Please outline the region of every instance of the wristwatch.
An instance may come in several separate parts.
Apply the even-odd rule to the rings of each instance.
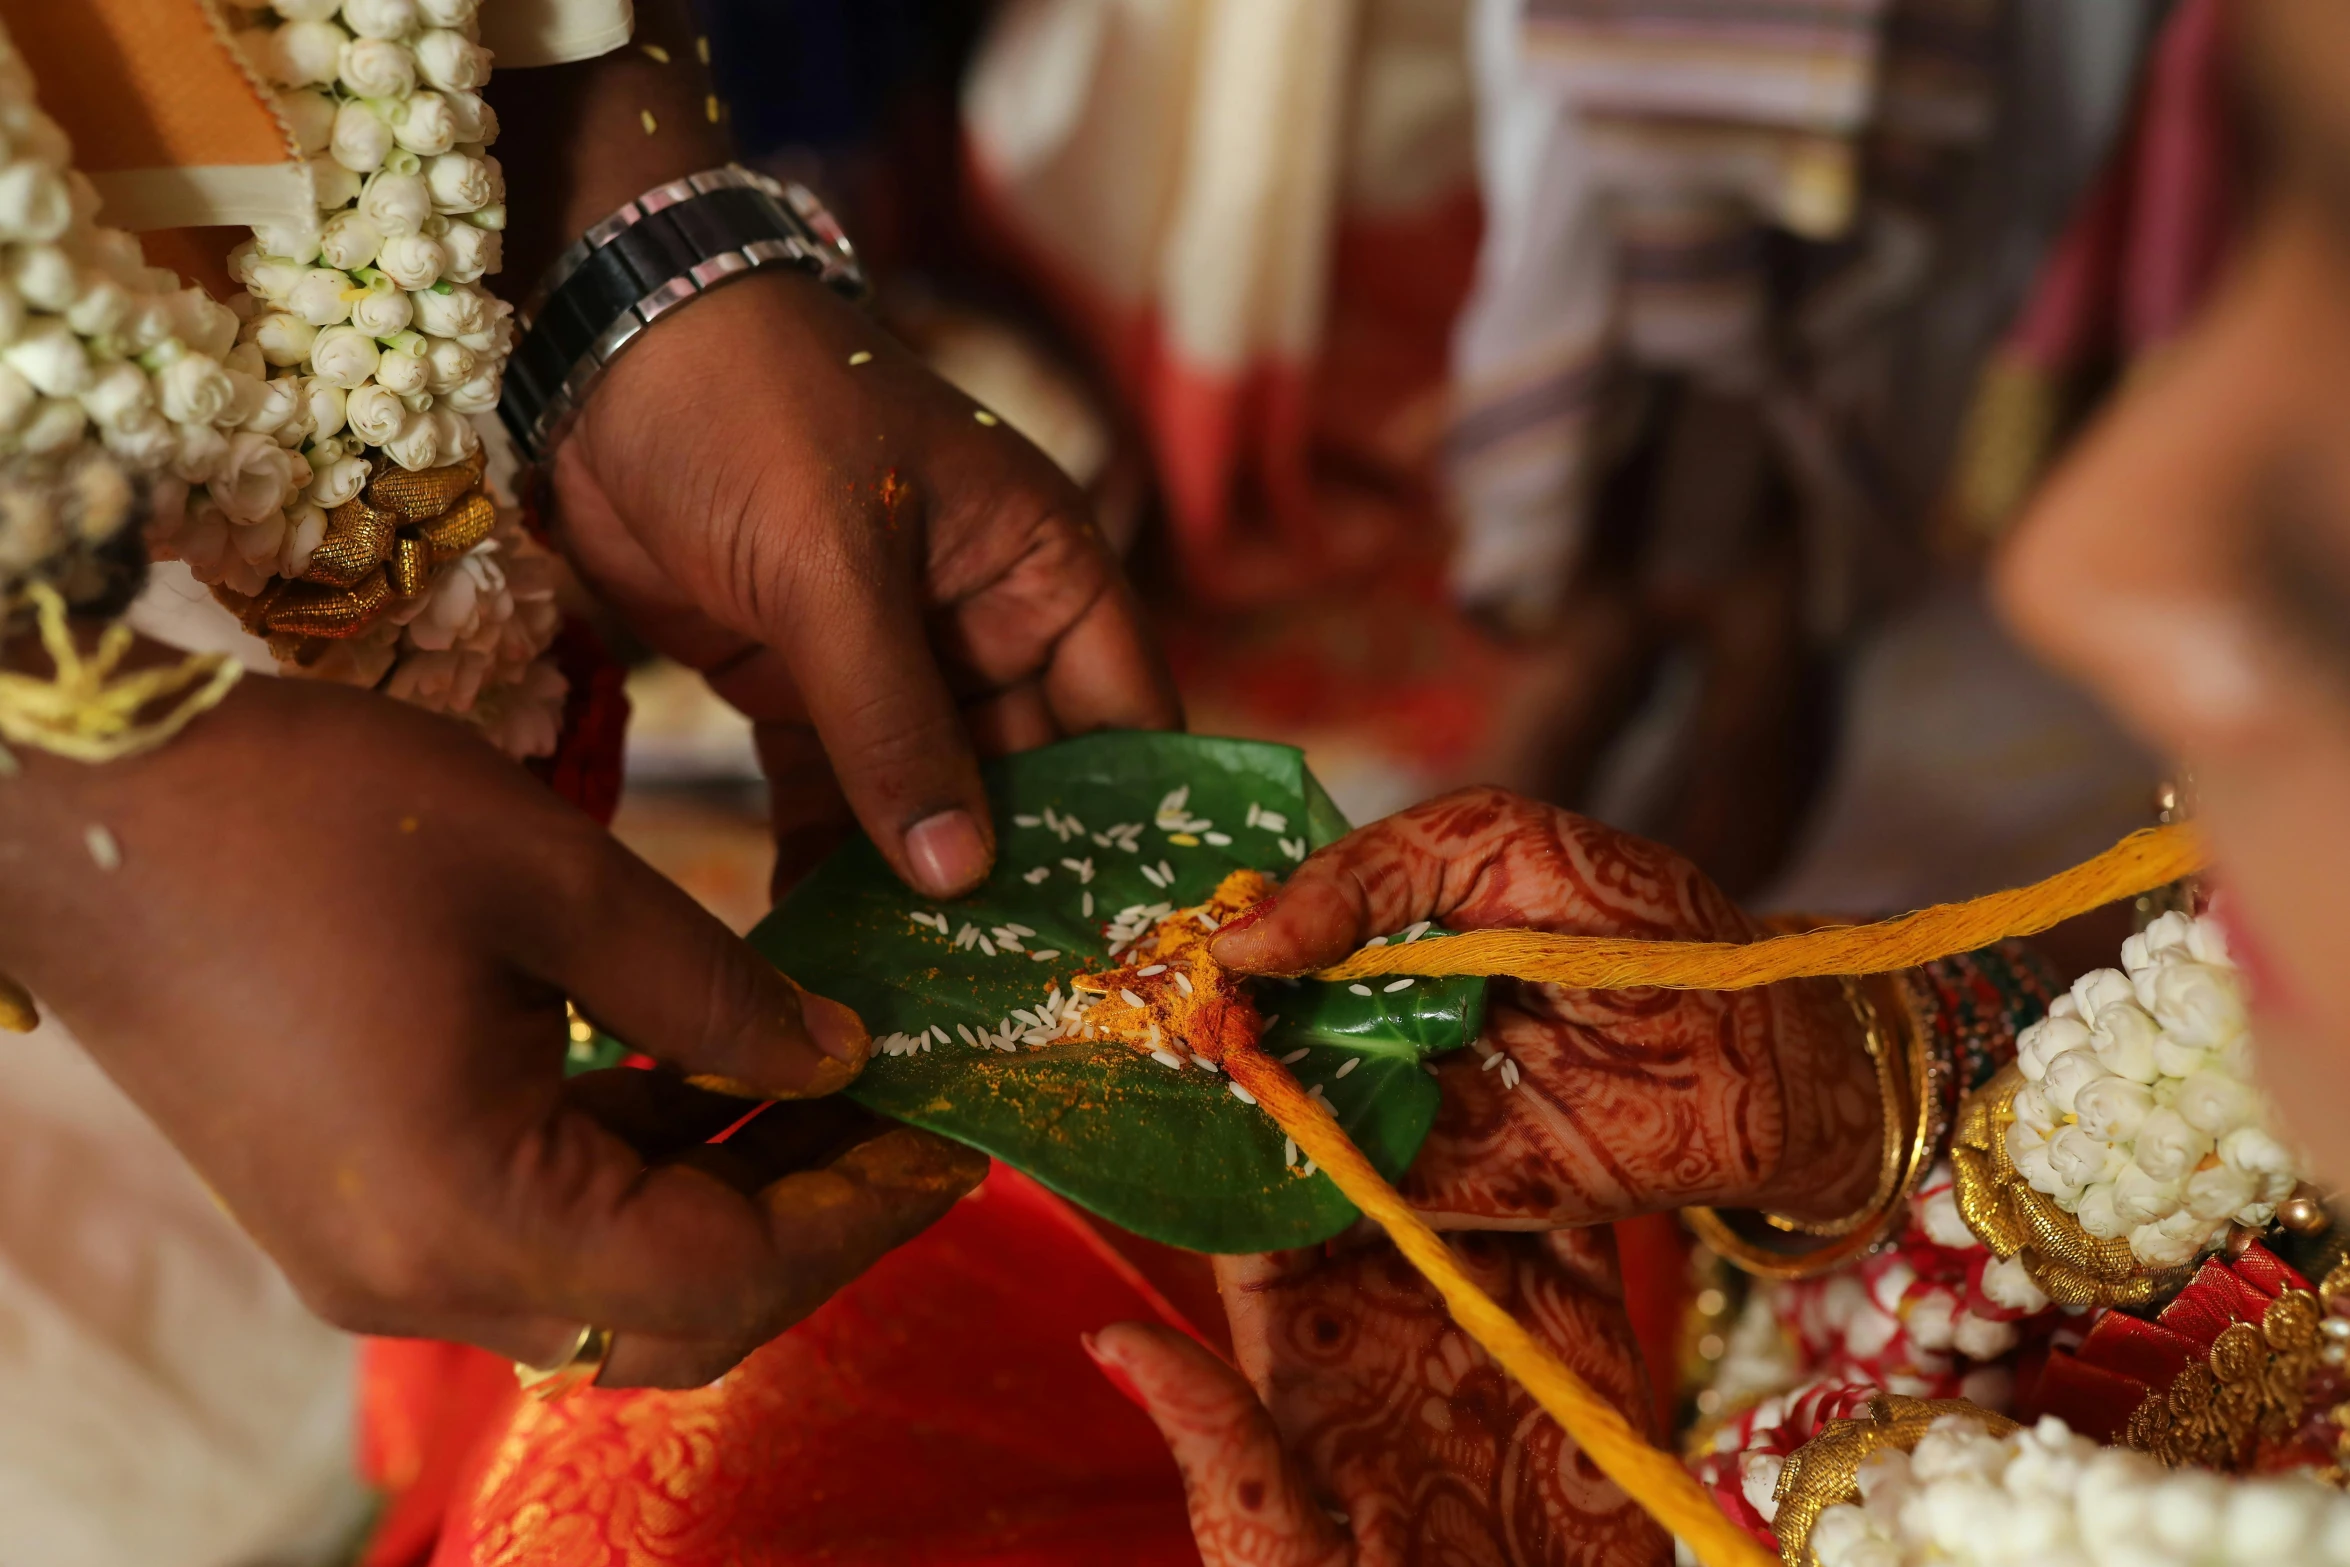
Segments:
[[[853,246],[827,207],[808,189],[732,165],[660,185],[598,222],[555,261],[518,317],[519,340],[507,367],[498,412],[527,462],[541,462],[554,450],[604,370],[658,319],[715,287],[772,267],[798,267],[849,298],[863,298],[867,283]]]

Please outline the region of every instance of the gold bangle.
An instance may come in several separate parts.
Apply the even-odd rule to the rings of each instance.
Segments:
[[[1776,1230],[1825,1238],[1836,1238],[1852,1234],[1878,1219],[1892,1200],[1905,1169],[1905,1138],[1902,1068],[1875,1007],[1853,978],[1843,977],[1838,981],[1850,1012],[1862,1030],[1864,1046],[1874,1070],[1881,1098],[1881,1162],[1877,1180],[1863,1205],[1843,1218],[1821,1221],[1801,1219],[1763,1210],[1764,1221]]]
[[[1895,1075],[1890,1062],[1906,1062],[1905,1085],[1914,1095],[1916,1114],[1903,1149],[1902,1104],[1897,1099],[1889,1113],[1891,1159],[1868,1206],[1844,1234],[1824,1237],[1828,1245],[1802,1247],[1803,1233],[1782,1221],[1771,1221],[1768,1233],[1745,1233],[1732,1218],[1710,1207],[1684,1208],[1681,1215],[1697,1239],[1733,1266],[1760,1278],[1785,1281],[1814,1277],[1834,1270],[1875,1248],[1904,1215],[1909,1200],[1929,1170],[1941,1139],[1940,1077],[1927,1047],[1926,1034],[1896,976],[1878,976],[1859,981],[1845,980],[1848,999],[1874,1037],[1872,1053],[1880,1063],[1880,1083]]]
[[[561,1362],[549,1368],[535,1367],[519,1361],[513,1364],[517,1382],[525,1394],[540,1402],[557,1402],[597,1382],[612,1353],[615,1336],[612,1330],[588,1324],[584,1326]]]

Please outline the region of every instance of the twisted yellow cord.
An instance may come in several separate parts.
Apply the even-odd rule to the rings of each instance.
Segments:
[[[1408,1261],[1439,1291],[1455,1321],[1540,1403],[1589,1459],[1659,1523],[1690,1547],[1704,1567],[1776,1567],[1777,1559],[1726,1517],[1677,1458],[1651,1444],[1609,1403],[1475,1284],[1440,1238],[1365,1158],[1327,1108],[1304,1092],[1285,1066],[1252,1048],[1227,1054],[1223,1065],[1356,1206],[1381,1225]]]
[[[1519,930],[1480,931],[1365,948],[1314,978],[1341,983],[1385,976],[1503,976],[1593,990],[1637,988],[1736,990],[1802,977],[1857,976],[1896,971],[2041,931],[2112,902],[2151,891],[2203,869],[2205,850],[2188,824],[2177,824],[2135,832],[2108,852],[2032,886],[1920,911],[1870,925],[1836,927],[1745,944],[1635,940]]]
[[[192,655],[176,665],[116,675],[135,638],[128,626],[118,623],[105,630],[94,654],[85,660],[71,639],[64,599],[49,585],[35,582],[25,590],[37,610],[39,634],[55,668],[48,679],[0,670],[0,739],[87,763],[106,763],[154,749],[178,735],[192,720],[219,704],[244,673],[241,665],[225,654]],[[157,716],[142,721],[141,714],[160,702],[172,704]]]

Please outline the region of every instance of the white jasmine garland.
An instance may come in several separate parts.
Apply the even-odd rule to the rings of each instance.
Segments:
[[[327,512],[357,496],[382,462],[417,471],[462,461],[480,450],[469,416],[493,411],[513,344],[512,309],[477,286],[500,265],[505,214],[502,170],[487,153],[498,119],[481,96],[492,58],[475,40],[476,0],[273,0],[247,45],[279,90],[278,106],[310,166],[319,209],[313,222],[260,227],[230,261],[244,289],[232,315],[193,301],[175,306],[185,349],[212,337],[226,387],[160,353],[148,368],[180,390],[144,408],[130,383],[110,379],[87,399],[94,414],[169,450],[171,469],[202,489],[161,539],[206,581],[256,592],[270,571],[298,576],[325,535]],[[554,744],[565,684],[542,655],[557,625],[548,559],[507,523],[488,547],[442,570],[427,593],[363,635],[331,646],[306,673],[366,685],[470,718],[515,754],[540,754]],[[47,418],[41,393],[73,371],[45,341],[30,349],[22,424]],[[138,304],[100,296],[83,309],[119,330]],[[35,307],[57,278],[11,279]],[[0,304],[0,344],[17,337]]]
[[[2130,1450],[2099,1448],[2051,1416],[2006,1438],[1994,1437],[1967,1414],[1938,1419],[1910,1455],[1893,1448],[1870,1456],[1857,1472],[1862,1501],[1825,1509],[1810,1530],[1809,1546],[1821,1567],[2011,1567],[2024,1561],[2083,1567],[2180,1567],[2261,1562],[2350,1567],[2350,1497],[2303,1478],[2230,1479],[2192,1468],[2173,1470]]]
[[[2273,1118],[2250,1078],[2250,1036],[2241,985],[2216,923],[2170,913],[2124,945],[2122,970],[2099,970],[2085,976],[2018,1040],[2018,1068],[2029,1083],[2017,1092],[2008,1150],[2026,1180],[2078,1217],[2092,1236],[2127,1240],[2147,1267],[2181,1266],[2223,1239],[2229,1224],[2264,1226],[2302,1178],[2296,1160],[2269,1130]]]

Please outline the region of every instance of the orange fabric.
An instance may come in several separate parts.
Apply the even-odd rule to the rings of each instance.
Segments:
[[[62,125],[74,143],[77,168],[93,174],[176,167],[268,165],[287,162],[296,155],[272,109],[234,54],[220,25],[202,0],[0,0],[0,19],[33,71],[42,108]]]
[[[1179,1478],[1155,1429],[1091,1364],[1078,1337],[1115,1321],[1171,1317],[1164,1293],[1136,1289],[1132,1271],[1109,1264],[1077,1215],[1033,1182],[1000,1166],[977,1194],[712,1388],[686,1393],[586,1393],[559,1405],[521,1404],[507,1374],[495,1408],[461,1418],[488,1357],[440,1347],[377,1345],[370,1358],[364,1450],[379,1482],[413,1479],[392,1501],[366,1567],[423,1567],[418,1518],[440,1515],[432,1567],[877,1567],[947,1561],[996,1567],[1172,1567],[1197,1563]]]

